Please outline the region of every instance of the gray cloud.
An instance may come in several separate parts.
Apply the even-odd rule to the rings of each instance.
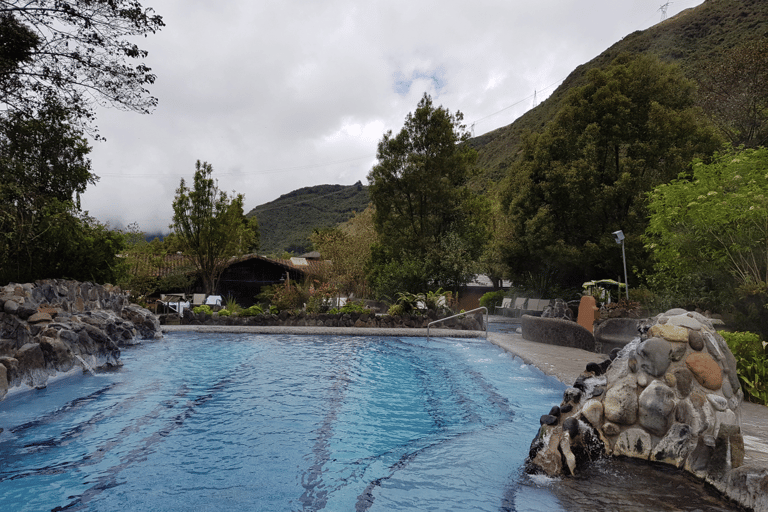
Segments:
[[[150,89],[160,102],[152,116],[100,109],[98,123],[107,142],[94,142],[93,167],[102,180],[83,195],[83,207],[100,220],[120,227],[136,221],[144,231],[166,230],[172,215],[171,203],[180,178],[191,179],[196,159],[211,162],[222,189],[245,194],[247,210],[299,187],[330,183],[350,184],[363,181],[375,160],[376,144],[386,130],[399,131],[406,114],[414,109],[424,92],[432,94],[436,103],[463,114],[477,135],[508,124],[531,107],[534,90],[539,101],[545,98],[567,74],[631,32],[649,27],[660,20],[659,3],[643,0],[577,2],[568,0],[532,2],[489,0],[470,3],[454,1],[287,1],[277,2],[177,0],[146,0],[165,20],[167,27],[139,43],[151,52],[147,62],[159,78]],[[679,0],[669,6],[669,17],[703,0]]]

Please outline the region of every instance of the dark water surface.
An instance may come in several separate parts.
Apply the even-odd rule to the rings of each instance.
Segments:
[[[563,385],[482,340],[207,334],[171,334],[164,340],[123,351],[124,367],[113,372],[67,377],[46,389],[15,394],[0,404],[0,502],[7,511],[73,510],[360,511],[431,510],[503,511],[660,510],[735,510],[707,492],[705,487],[676,472],[658,472],[619,463],[600,463],[577,479],[554,480],[522,474],[522,463],[538,427],[538,417],[561,400]]]

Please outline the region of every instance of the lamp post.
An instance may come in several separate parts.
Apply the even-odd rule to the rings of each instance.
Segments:
[[[624,242],[625,236],[622,230],[619,230],[612,233],[615,239],[616,243],[620,243],[622,247],[622,253],[624,270],[625,282],[626,298],[629,302],[628,289],[628,282],[627,275],[626,260]]]

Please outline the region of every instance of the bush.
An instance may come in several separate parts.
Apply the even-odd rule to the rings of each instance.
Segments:
[[[488,308],[489,312],[495,311],[495,307],[501,305],[506,293],[504,290],[497,290],[499,291],[487,292],[480,298],[479,303],[480,306]]]
[[[727,343],[737,362],[737,370],[740,383],[747,399],[752,402],[768,406],[768,360],[765,352],[766,342],[761,341],[759,335],[749,332],[731,332],[719,331]]]
[[[218,314],[219,316],[228,317],[232,315],[233,314],[232,311],[231,311],[227,309],[223,309],[218,312]]]
[[[388,310],[388,315],[393,316],[401,316],[405,313],[405,309],[403,305],[401,304],[393,304]]]
[[[210,306],[206,305],[199,305],[201,306],[196,306],[192,311],[196,314],[203,313],[207,315],[212,315],[213,311],[211,310]]]
[[[224,302],[224,309],[228,311],[231,314],[236,314],[240,313],[243,309],[232,296],[228,296]]]
[[[262,307],[256,304],[244,309],[240,312],[240,316],[244,317],[248,317],[260,315],[264,312]]]

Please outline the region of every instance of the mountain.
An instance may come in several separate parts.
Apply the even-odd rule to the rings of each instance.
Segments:
[[[725,59],[728,51],[742,43],[768,37],[768,3],[764,0],[706,0],[702,5],[684,11],[648,29],[630,34],[590,61],[576,68],[554,92],[549,98],[509,125],[472,139],[468,142],[478,151],[478,165],[483,171],[475,185],[478,189],[488,190],[505,176],[506,170],[518,157],[522,135],[527,131],[540,131],[548,121],[554,117],[571,89],[584,85],[588,70],[606,66],[622,53],[646,53],[658,55],[663,61],[677,63],[688,78],[698,82],[704,66],[716,66]]]
[[[339,185],[322,185],[302,188],[283,195],[273,201],[255,207],[245,215],[250,217],[255,215],[259,225],[261,240],[259,253],[272,254],[278,255],[286,251],[296,254],[301,254],[311,250],[310,236],[314,229],[333,227],[348,220],[356,212],[362,212],[369,204],[368,187],[358,182],[351,186]]]
[[[518,158],[522,136],[528,131],[541,131],[548,121],[554,118],[571,89],[585,84],[588,70],[606,66],[622,53],[648,53],[657,55],[664,61],[678,64],[689,79],[699,82],[707,67],[717,66],[725,60],[729,51],[742,43],[768,38],[768,0],[706,0],[702,5],[684,11],[648,29],[631,33],[590,61],[576,68],[553,93],[550,97],[509,125],[471,139],[468,143],[478,151],[478,166],[481,170],[473,181],[473,189],[490,193],[505,176],[508,169]],[[308,238],[314,228],[331,227],[349,219],[355,211],[362,212],[369,203],[367,187],[358,182],[353,186],[329,185],[303,188],[285,195],[274,201],[254,208],[248,215],[256,215],[260,225],[262,253],[269,254],[287,251],[298,253],[306,252],[311,247]]]

